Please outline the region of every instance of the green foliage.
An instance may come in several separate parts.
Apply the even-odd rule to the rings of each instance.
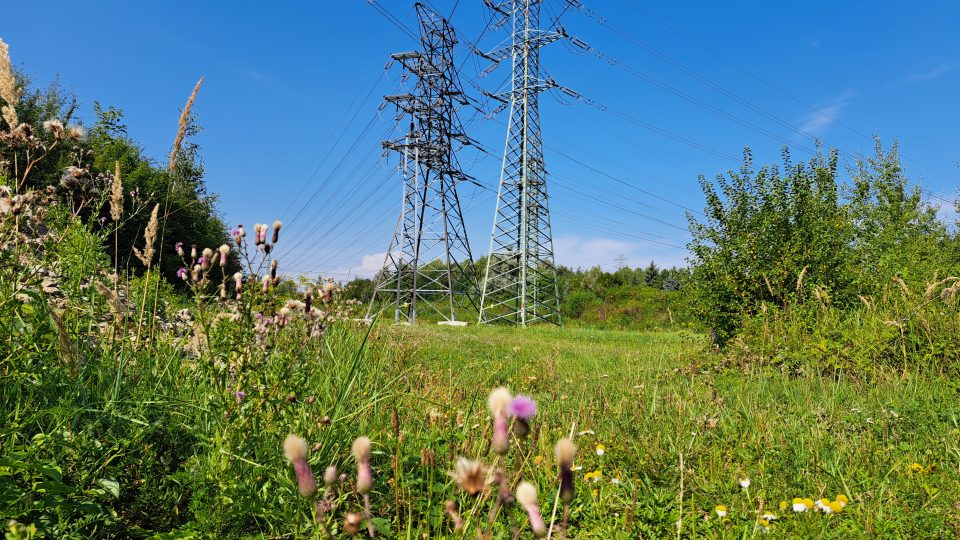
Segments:
[[[911,189],[900,165],[896,146],[886,153],[878,141],[873,156],[856,160],[848,187],[838,179],[836,150],[813,157],[808,164],[793,165],[785,150],[782,170],[772,165],[755,170],[749,149],[740,171],[717,177],[715,185],[700,178],[707,204],[703,221],[690,217],[692,262],[691,299],[695,314],[711,329],[716,344],[723,345],[741,332],[744,321],[758,316],[762,320],[768,309],[784,309],[815,296],[829,302],[835,310],[856,309],[862,296],[882,293],[894,279],[904,279],[911,286],[919,286],[936,274],[952,271],[958,261],[951,247],[957,243],[936,216],[936,209],[924,202],[919,189]]]

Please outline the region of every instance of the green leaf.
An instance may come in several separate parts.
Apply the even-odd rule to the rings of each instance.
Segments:
[[[114,498],[119,499],[120,493],[120,485],[115,479],[111,478],[103,478],[98,481],[99,484],[112,494]]]

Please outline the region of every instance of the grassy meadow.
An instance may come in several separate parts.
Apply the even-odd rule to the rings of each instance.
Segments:
[[[552,442],[572,432],[579,448],[577,488],[569,535],[575,538],[594,538],[751,537],[765,532],[757,518],[769,511],[777,516],[768,529],[773,537],[828,538],[874,537],[883,538],[955,537],[959,526],[956,494],[960,492],[960,430],[955,383],[938,378],[883,376],[861,381],[839,378],[794,378],[766,370],[734,371],[717,368],[716,358],[704,351],[705,338],[687,333],[598,331],[585,328],[507,328],[381,327],[376,334],[397,356],[396,365],[408,370],[404,428],[412,428],[403,446],[429,448],[440,457],[452,455],[444,441],[451,425],[457,429],[458,453],[482,453],[488,428],[483,407],[487,389],[500,384],[534,397],[541,406],[539,436],[530,447],[522,446],[519,469],[524,477],[536,478],[545,501],[556,488]],[[793,498],[833,499],[844,493],[851,501],[838,515],[792,511]],[[408,521],[404,537],[436,536],[443,528],[419,518]],[[425,494],[412,486],[405,496],[422,502]],[[714,511],[717,505],[727,506],[728,515],[721,520]],[[584,480],[587,473],[599,471],[599,481]],[[441,495],[426,498],[439,509]],[[738,482],[750,478],[746,490]]]

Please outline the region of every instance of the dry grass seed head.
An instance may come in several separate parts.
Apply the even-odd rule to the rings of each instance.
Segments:
[[[123,205],[123,188],[119,161],[115,161],[115,169],[114,176],[111,183],[111,187],[110,210],[111,218],[114,222],[118,222],[121,218]]]
[[[190,111],[204,79],[201,77],[196,84],[180,116],[178,123],[178,131],[174,141],[173,147],[171,151],[168,168],[171,173],[174,169],[176,159],[179,153],[182,142],[185,135],[189,120]]]
[[[0,98],[7,103],[0,108],[0,112],[3,118],[7,123],[10,130],[12,130],[19,126],[19,122],[15,109],[20,100],[21,95],[12,69],[11,60],[9,54],[9,46],[0,38]]]
[[[151,217],[145,230],[145,247],[143,252],[134,247],[134,252],[138,258],[145,266],[150,267],[154,253],[154,245],[158,229],[158,214],[160,206],[158,202],[151,213]]]

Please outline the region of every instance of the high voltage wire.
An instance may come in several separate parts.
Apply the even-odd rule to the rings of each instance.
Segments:
[[[608,20],[600,16],[596,12],[585,7],[578,0],[566,0],[570,4],[576,7],[587,16],[602,26],[610,28],[630,41],[684,72],[684,73],[767,118],[806,138],[814,140],[819,140],[801,128],[765,110],[705,77]],[[793,142],[737,116],[721,109],[657,79],[644,74],[639,70],[606,54],[578,38],[572,37],[571,42],[596,57],[637,77],[728,119],[789,146],[795,147],[814,155],[816,151],[798,143]],[[921,191],[930,197],[948,204],[954,203],[922,187],[918,186]],[[838,154],[849,159],[856,160],[856,156],[838,148]],[[905,157],[904,158],[949,180],[949,178],[925,166]],[[872,141],[872,138],[845,125],[843,126]],[[800,102],[809,109],[818,112],[813,106]]]
[[[353,171],[339,185],[336,191],[322,203],[320,208],[313,212],[313,216],[306,226],[299,228],[300,233],[292,236],[284,251],[285,254],[293,253],[302,244],[311,240],[311,236],[316,234],[313,224],[329,216],[324,211],[328,206],[330,202],[336,198],[351,179],[355,179],[358,185],[362,185],[366,182],[380,169],[379,162],[374,161],[368,170],[363,175],[358,177],[356,174],[365,162],[361,160],[357,164]],[[349,197],[349,193],[340,201]]]
[[[350,128],[356,120],[358,115],[363,109],[362,105],[366,103],[386,74],[387,66],[380,71],[380,75],[364,98],[358,102],[362,93],[358,93],[342,115],[332,133],[337,134],[335,142],[331,145],[326,145],[327,152],[321,161],[308,177],[305,170],[302,176],[305,176],[297,193],[291,197],[288,206],[280,213],[281,217],[285,217],[303,193],[320,168],[325,164],[332,154],[334,149],[340,144],[344,135]],[[324,147],[320,147],[310,161],[311,165],[322,152]],[[353,114],[345,126],[343,124],[352,109]],[[366,87],[375,74],[374,72],[362,87]],[[378,116],[375,112],[371,122],[375,121]]]
[[[679,35],[699,48],[709,53],[713,56],[732,66],[754,79],[814,113],[822,114],[821,110],[796,97],[787,91],[753,73],[734,61],[718,53],[664,21],[658,18],[632,0],[623,0],[628,4],[658,23]],[[874,140],[871,136],[866,134],[834,117],[829,115],[824,115],[825,117],[851,132],[868,140]],[[956,180],[905,156],[905,160],[915,164],[949,181]],[[571,3],[575,0],[565,0]]]
[[[313,242],[304,248],[290,259],[290,264],[295,264],[311,253],[321,242],[330,240],[330,236],[348,219],[353,216],[363,207],[370,204],[370,198],[381,190],[383,187],[388,185],[389,180],[394,176],[392,172],[383,178],[380,183],[365,196],[359,198],[356,204],[349,210],[336,222],[315,234],[316,238]],[[386,194],[381,196],[380,202],[387,195]]]

